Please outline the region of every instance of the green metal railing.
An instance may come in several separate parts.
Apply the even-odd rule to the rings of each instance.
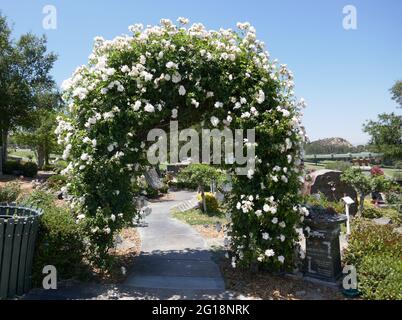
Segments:
[[[26,293],[31,287],[31,277],[32,263],[37,233],[39,225],[39,219],[42,211],[36,208],[24,207],[13,204],[0,203],[0,299],[10,298]]]

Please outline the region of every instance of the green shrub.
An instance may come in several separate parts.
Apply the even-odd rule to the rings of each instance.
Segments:
[[[386,195],[386,199],[387,203],[392,204],[402,204],[402,194],[398,192],[390,191],[392,192],[387,193]]]
[[[364,298],[372,300],[388,300],[393,299],[398,300],[402,299],[402,259],[389,255],[380,253],[375,255],[370,255],[363,257],[362,262],[359,269],[362,270],[359,274],[358,282],[360,291],[364,292]]]
[[[17,182],[11,182],[6,184],[2,187],[0,187],[0,203],[3,202],[9,203],[11,202],[15,202],[20,194],[21,191],[20,186]]]
[[[38,167],[36,163],[32,162],[26,162],[26,163],[22,165],[23,176],[28,177],[32,178],[36,176],[38,171]]]
[[[16,171],[21,171],[22,173],[22,165],[19,161],[13,160],[7,160],[3,165],[3,173],[11,175],[12,174]]]
[[[219,206],[218,202],[216,198],[213,193],[206,192],[205,195],[205,199],[207,211],[208,213],[212,212],[211,213],[217,212],[219,210]],[[198,201],[200,201],[200,208],[203,209],[202,200],[201,194],[198,194],[197,197]]]
[[[372,219],[384,217],[390,218],[392,223],[397,224],[401,223],[402,221],[402,215],[396,209],[388,207],[381,208],[377,207],[366,200],[364,209],[363,213],[363,217],[365,218]]]
[[[42,270],[45,265],[53,265],[57,268],[58,279],[68,279],[74,277],[82,277],[86,275],[86,268],[83,263],[83,258],[85,253],[85,249],[83,233],[81,229],[70,212],[67,207],[59,207],[55,206],[53,196],[43,191],[35,191],[23,200],[23,203],[42,208],[44,212],[40,220],[40,224],[33,263],[33,281],[35,285],[40,285],[43,278]]]
[[[42,170],[47,171],[53,171],[55,168],[56,167],[52,164],[45,164],[44,166],[43,164]]]
[[[401,288],[402,284],[402,262],[401,258],[402,246],[402,235],[393,231],[393,227],[389,225],[378,225],[370,221],[363,219],[355,219],[352,225],[352,230],[347,248],[344,255],[344,263],[355,266],[358,277],[358,288],[361,292],[363,297],[367,299],[402,299],[402,292]]]
[[[332,162],[329,162],[325,164],[325,168],[331,170],[333,170],[344,171],[352,166],[350,162],[342,161],[336,161]]]
[[[319,206],[325,208],[330,208],[334,209],[337,213],[344,213],[345,209],[344,203],[340,202],[330,201],[326,198],[324,194],[320,192],[319,194],[319,198],[312,195],[308,195],[304,197],[303,202],[304,203],[310,206]]]
[[[62,186],[66,184],[67,180],[67,177],[62,175],[56,174],[57,175],[50,176],[46,181],[48,185],[51,189],[57,189],[59,190]]]
[[[35,190],[30,193],[30,194],[25,196],[20,202],[25,203],[38,208],[45,209],[53,207],[55,198],[53,195],[47,192],[40,190]]]
[[[68,166],[68,163],[66,161],[62,160],[58,160],[57,162],[56,160],[53,166],[54,166],[54,171],[57,173],[59,173]]]
[[[159,193],[160,192],[164,194],[168,193],[168,190],[169,188],[167,184],[163,184],[163,186],[159,189]]]

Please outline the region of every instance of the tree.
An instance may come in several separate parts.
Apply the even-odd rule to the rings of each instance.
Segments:
[[[60,99],[57,93],[49,92],[51,93],[42,94],[39,99],[40,102],[38,104],[42,107],[30,114],[30,126],[27,128],[21,128],[15,132],[15,139],[18,144],[28,145],[30,147],[34,150],[38,161],[38,166],[40,169],[49,164],[49,158],[51,153],[56,151],[58,147],[56,136],[54,132],[56,128],[57,124],[56,118],[58,113],[57,111],[60,107]]]
[[[400,108],[402,108],[402,81],[400,80],[398,80],[390,90],[390,91],[392,95],[392,99],[396,101],[399,105]]]
[[[346,183],[350,184],[356,191],[359,195],[359,214],[363,216],[364,208],[364,198],[372,192],[383,192],[387,191],[392,187],[392,183],[382,175],[377,174],[371,175],[367,175],[363,173],[361,169],[352,167],[343,172],[341,176],[341,180]]]
[[[378,116],[378,121],[369,121],[363,125],[363,131],[367,133],[371,136],[369,143],[369,147],[375,151],[383,153],[385,158],[391,160],[398,159],[402,159],[402,116],[392,113],[388,114],[384,113]]]
[[[31,117],[32,112],[40,108],[39,100],[41,94],[51,89],[55,83],[49,73],[56,59],[56,55],[52,53],[47,53],[46,42],[45,36],[39,37],[29,33],[23,35],[16,41],[10,38],[11,30],[8,26],[6,18],[0,14],[0,112],[1,116],[0,121],[0,141],[3,148],[2,159],[6,162],[7,155],[8,135],[10,131],[17,127],[25,127],[30,125]]]

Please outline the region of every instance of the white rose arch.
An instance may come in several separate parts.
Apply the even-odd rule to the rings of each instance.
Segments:
[[[93,262],[102,268],[108,265],[108,250],[113,244],[113,234],[131,221],[136,214],[132,199],[140,191],[135,179],[142,175],[147,163],[147,131],[156,128],[167,128],[173,114],[181,129],[202,122],[204,127],[256,129],[255,169],[247,175],[234,175],[232,188],[228,201],[230,224],[229,230],[230,252],[233,265],[249,266],[256,263],[273,271],[291,267],[297,233],[294,228],[304,216],[300,209],[298,192],[301,181],[300,165],[301,147],[305,138],[300,123],[300,110],[305,102],[294,99],[292,73],[271,59],[262,42],[256,39],[255,29],[247,23],[238,23],[238,31],[227,30],[209,31],[200,23],[186,29],[187,19],[179,18],[180,27],[164,19],[160,25],[143,29],[142,24],[129,27],[132,34],[118,37],[111,41],[97,38],[88,65],[78,68],[70,79],[64,82],[64,97],[69,105],[69,113],[59,120],[57,131],[60,143],[65,145],[63,157],[70,162],[64,172],[70,179],[65,191],[69,196],[71,207],[87,233]],[[226,165],[228,172],[234,169]]]

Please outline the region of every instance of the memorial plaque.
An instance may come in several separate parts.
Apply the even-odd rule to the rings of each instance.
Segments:
[[[329,212],[322,208],[320,209],[310,209],[310,215],[309,219],[306,219],[306,223],[310,228],[310,232],[306,236],[306,248],[305,271],[305,275],[311,277],[330,282],[335,282],[342,274],[339,238],[340,230],[340,224],[345,222],[346,217],[332,212]]]

